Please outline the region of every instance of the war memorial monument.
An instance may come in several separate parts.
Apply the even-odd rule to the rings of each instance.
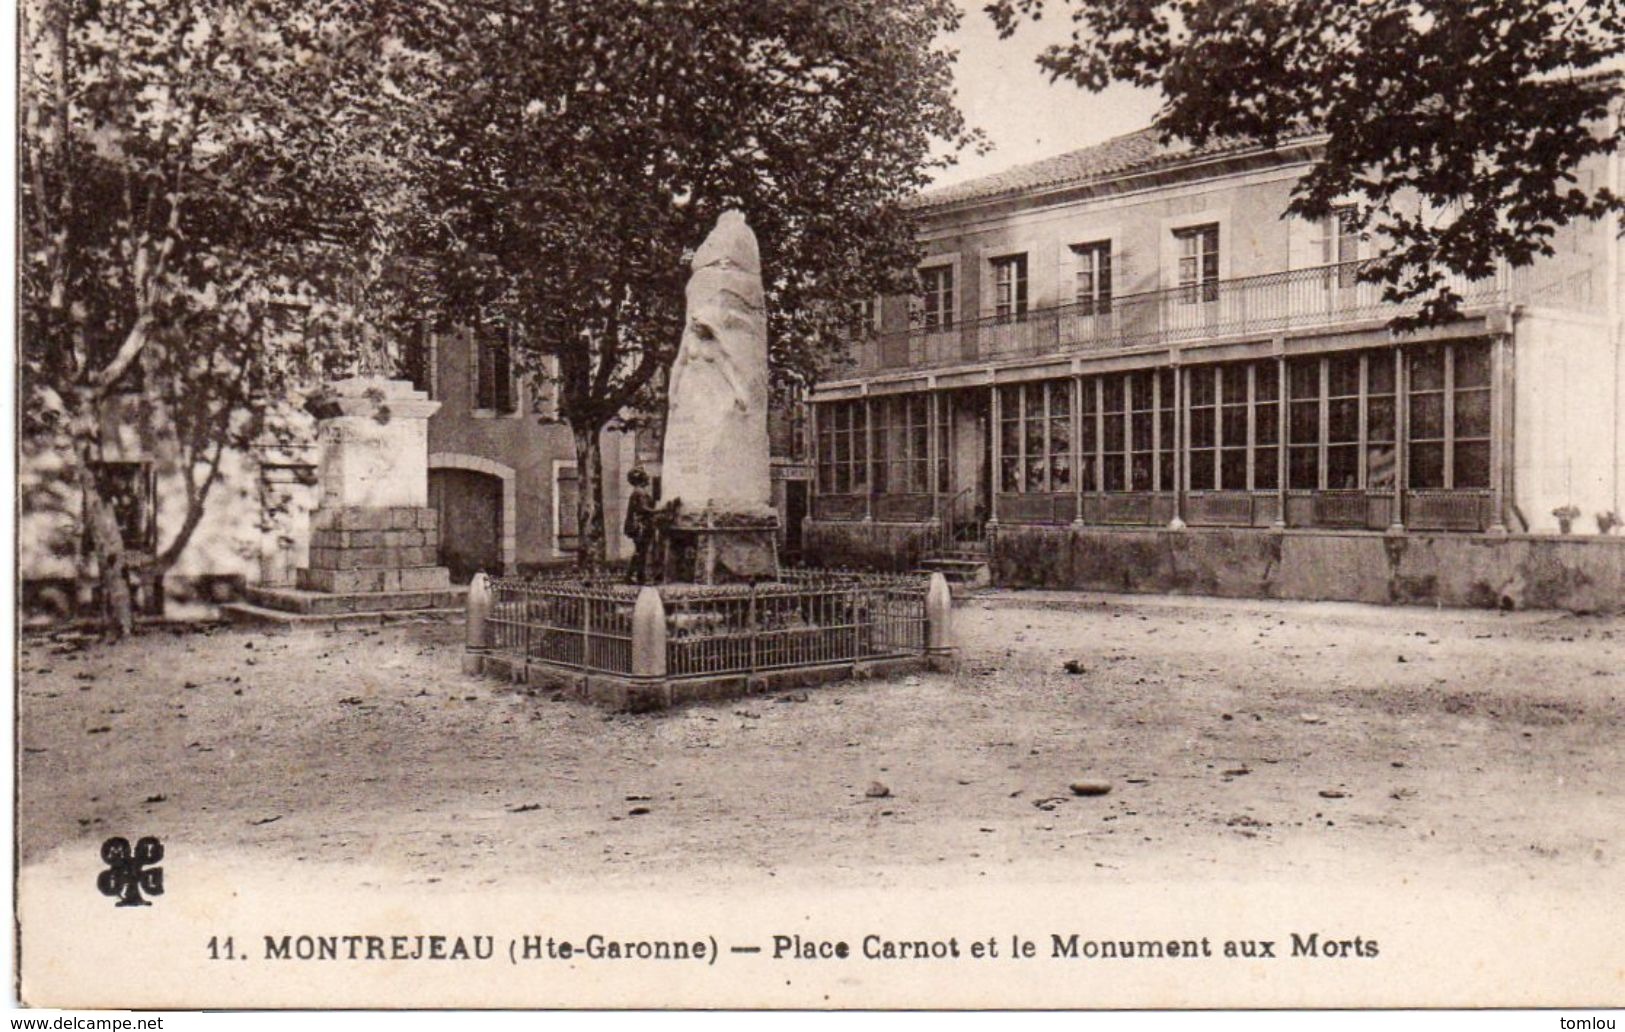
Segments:
[[[553,689],[613,709],[638,711],[775,690],[786,687],[949,664],[952,658],[951,594],[944,578],[781,568],[776,546],[778,521],[770,500],[767,322],[757,239],[741,213],[727,210],[695,253],[687,289],[683,336],[669,377],[656,586],[578,574],[525,579],[476,577],[469,590],[466,670]]]

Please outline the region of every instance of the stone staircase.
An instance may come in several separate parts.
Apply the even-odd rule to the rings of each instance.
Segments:
[[[921,573],[943,573],[955,598],[964,598],[977,589],[988,587],[991,583],[990,562],[987,545],[983,542],[959,542],[928,553],[920,562],[917,568]]]
[[[465,612],[467,591],[466,587],[449,587],[417,591],[392,591],[333,593],[282,587],[249,586],[244,591],[244,601],[222,605],[222,611],[233,623],[260,627],[303,628],[322,630],[358,626],[372,626],[409,619],[440,619],[461,617]]]
[[[451,587],[448,568],[434,564],[437,557],[438,517],[435,509],[422,506],[345,506],[313,511],[309,566],[297,569],[296,587],[249,587],[244,602],[222,607],[226,616],[236,623],[324,629],[381,623],[399,619],[455,616],[463,607],[467,589]]]

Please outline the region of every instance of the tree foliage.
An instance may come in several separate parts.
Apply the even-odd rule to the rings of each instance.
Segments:
[[[1009,0],[994,0],[985,8],[1006,38],[1025,20],[1059,7],[1075,23],[1070,42],[1049,47],[1038,61],[1052,76],[1097,91],[1114,82],[1161,88],[1166,101],[1155,123],[1164,133],[1197,143],[1238,136],[1272,145],[1292,134],[1325,134],[1324,152],[1295,190],[1289,213],[1319,220],[1349,198],[1355,200],[1356,220],[1385,239],[1385,254],[1365,274],[1386,283],[1389,300],[1425,299],[1412,325],[1453,318],[1461,300],[1447,285],[1447,273],[1473,278],[1490,275],[1502,258],[1517,267],[1552,252],[1553,235],[1566,223],[1625,210],[1625,201],[1605,186],[1586,192],[1574,174],[1581,160],[1618,149],[1625,136],[1608,107],[1619,94],[1619,77],[1595,72],[1625,51],[1625,5],[1618,0],[1364,0],[1355,4],[1317,0]]]
[[[152,557],[159,575],[177,557],[200,520],[227,448],[245,448],[266,433],[272,400],[322,366],[338,368],[386,341],[388,301],[404,295],[388,261],[411,202],[401,155],[417,109],[399,102],[419,70],[397,24],[411,8],[366,0],[26,0],[20,18],[19,112],[21,389],[24,439],[70,451],[111,626],[126,631],[130,623],[125,551],[114,508],[97,475],[109,434],[125,423],[151,452],[168,454],[188,508],[176,534]],[[298,335],[267,335],[265,321],[274,301],[298,303],[304,324]]]
[[[440,43],[447,101],[425,253],[436,255],[451,317],[465,324],[496,317],[516,327],[517,354],[529,373],[557,378],[560,415],[574,431],[581,473],[582,560],[601,561],[605,541],[597,435],[638,407],[650,407],[680,338],[687,252],[699,244],[723,209],[743,209],[762,245],[773,369],[780,382],[808,382],[841,357],[841,328],[855,300],[906,287],[914,262],[914,235],[901,203],[928,182],[934,142],[960,144],[970,139],[952,102],[951,55],[936,42],[959,20],[951,0],[474,0],[447,5]]]

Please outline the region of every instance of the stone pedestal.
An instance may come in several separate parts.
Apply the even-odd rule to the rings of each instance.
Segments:
[[[312,531],[309,566],[297,571],[297,585],[302,590],[334,593],[435,591],[449,588],[449,571],[438,564],[438,516],[427,504],[427,419],[441,406],[404,381],[359,376],[333,384],[310,405],[319,420],[321,501],[311,518]]]
[[[441,406],[405,381],[359,376],[332,384],[307,406],[318,419],[320,505],[321,509],[415,507],[427,506],[427,421]]]
[[[704,513],[691,517],[680,517],[668,531],[665,581],[712,585],[773,579],[778,576],[778,520],[776,515],[734,515]]]
[[[311,515],[309,563],[296,571],[294,590],[265,588],[252,591],[243,616],[257,619],[291,613],[290,619],[367,614],[374,616],[442,609],[461,604],[463,592],[451,588],[448,569],[438,564],[438,513],[427,505],[427,420],[440,406],[406,382],[367,376],[334,383],[308,406],[318,420],[320,502]]]
[[[401,506],[378,508],[355,506],[331,508],[323,507],[313,512],[309,567],[296,571],[299,589],[334,593],[443,590],[450,586],[447,568],[437,565],[438,513],[429,507]]]

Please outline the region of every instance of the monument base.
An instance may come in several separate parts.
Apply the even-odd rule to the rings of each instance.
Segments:
[[[451,587],[448,568],[436,564],[438,530],[437,511],[424,506],[343,506],[313,511],[310,566],[297,569],[295,588],[262,588],[251,591],[249,601],[228,611],[232,619],[244,622],[320,626],[457,612],[467,590]]]
[[[779,576],[777,514],[720,514],[707,512],[691,517],[681,517],[668,529],[664,581],[711,585],[771,580]]]

